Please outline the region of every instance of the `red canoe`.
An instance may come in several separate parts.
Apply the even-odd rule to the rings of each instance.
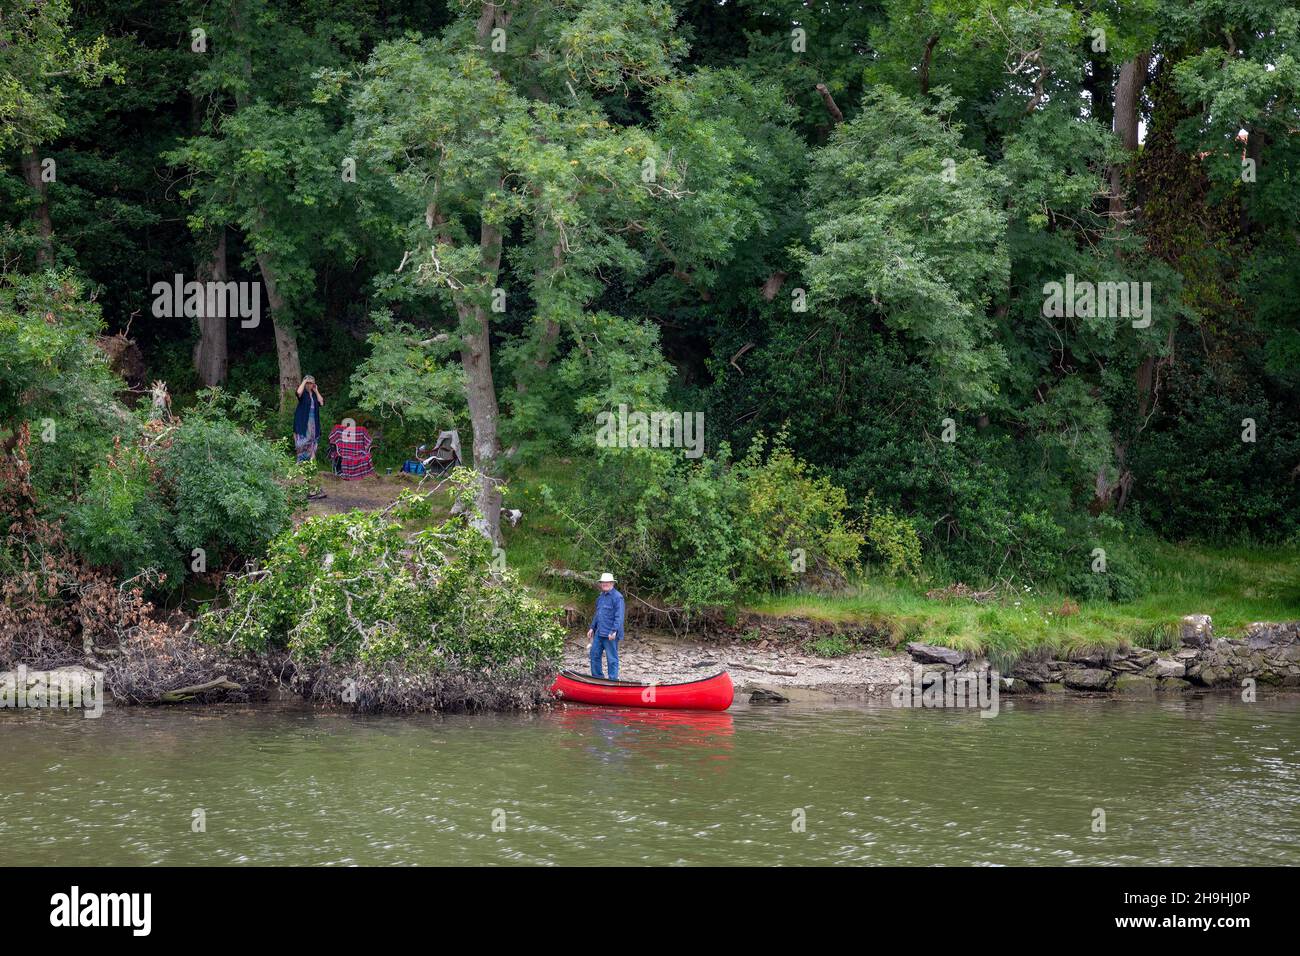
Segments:
[[[612,706],[719,711],[725,710],[733,703],[734,691],[732,681],[726,671],[698,680],[681,683],[647,683],[597,678],[566,670],[561,672],[550,689],[554,696],[563,701]]]

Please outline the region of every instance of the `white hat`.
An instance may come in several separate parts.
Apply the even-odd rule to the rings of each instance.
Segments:
[[[615,579],[612,573],[608,572],[605,572],[600,575],[599,583],[614,583]]]

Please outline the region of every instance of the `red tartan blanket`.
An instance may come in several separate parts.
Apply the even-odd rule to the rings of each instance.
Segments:
[[[337,424],[331,430],[329,436],[329,455],[335,466],[335,472],[342,478],[348,480],[357,480],[373,473],[374,469],[371,454],[372,440],[366,428],[360,425],[348,426]]]

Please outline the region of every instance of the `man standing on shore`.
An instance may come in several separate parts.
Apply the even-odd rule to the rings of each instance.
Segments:
[[[601,574],[598,586],[600,591],[597,597],[592,624],[587,633],[590,644],[590,663],[592,676],[599,678],[604,676],[602,669],[602,655],[608,664],[609,678],[617,681],[619,672],[618,642],[623,637],[624,629],[625,602],[623,596],[615,587],[614,577],[609,571]]]

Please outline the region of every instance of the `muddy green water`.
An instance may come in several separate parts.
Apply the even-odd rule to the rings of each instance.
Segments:
[[[287,706],[202,710],[109,709],[100,720],[49,712],[0,712],[0,864],[998,864],[1300,864],[1300,697],[1280,697],[1246,705],[1231,697],[1208,696],[1173,702],[1072,701],[1004,704],[997,718],[981,719],[976,712],[739,704],[726,714],[700,715],[567,708],[530,716],[354,718]],[[192,832],[195,809],[206,815],[206,832]],[[1092,832],[1097,808],[1105,811],[1106,832]]]

